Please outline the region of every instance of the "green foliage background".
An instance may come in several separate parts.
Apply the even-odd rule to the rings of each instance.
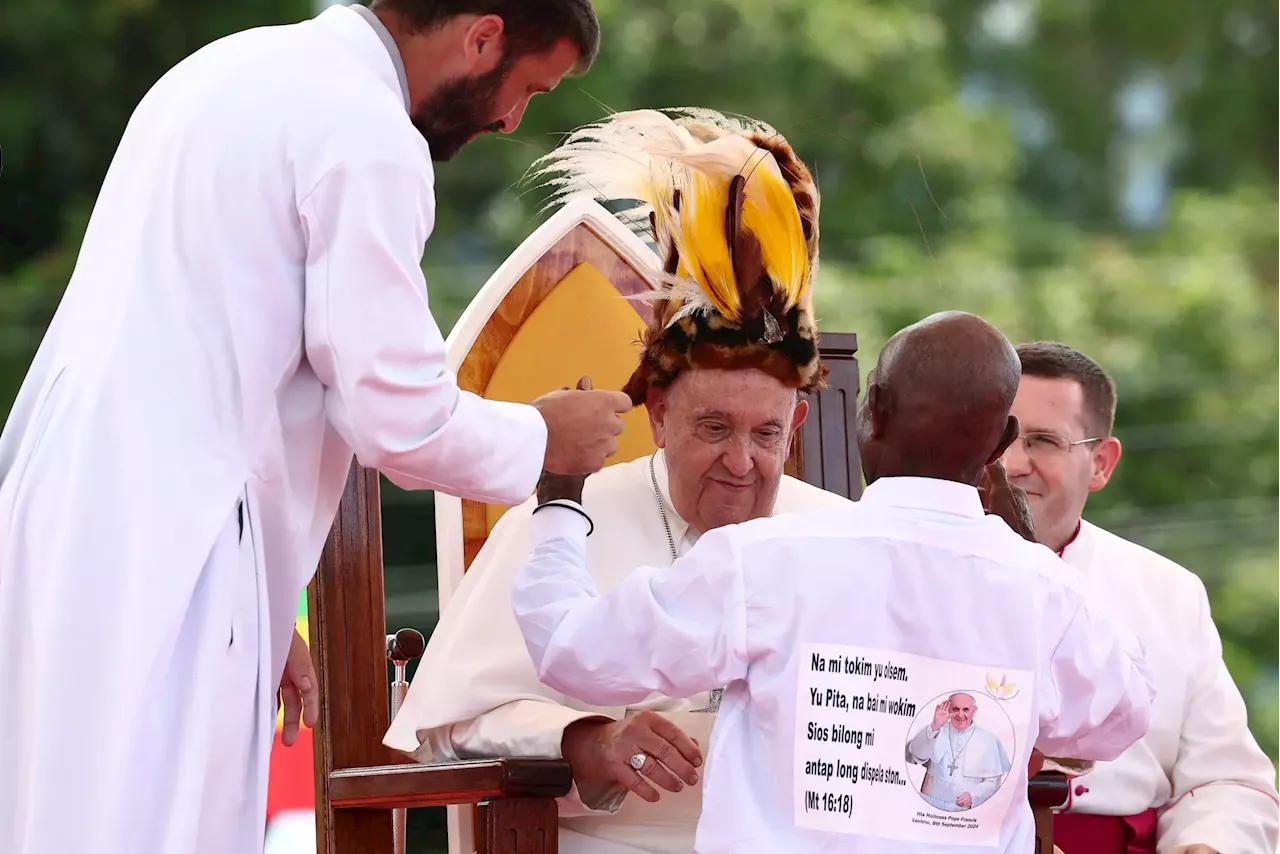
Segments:
[[[823,270],[817,298],[824,329],[859,332],[864,370],[892,331],[933,311],[966,308],[995,322],[1014,340],[1057,338],[1092,354],[1115,374],[1120,396],[1117,430],[1126,451],[1114,481],[1089,504],[1089,518],[1177,560],[1205,579],[1230,667],[1250,705],[1252,729],[1271,757],[1277,754],[1277,432],[1277,7],[1271,0],[1126,0],[642,0],[597,0],[605,44],[594,71],[536,100],[515,136],[480,140],[438,171],[439,217],[424,260],[436,314],[446,331],[483,281],[536,223],[539,198],[515,186],[530,162],[567,130],[614,109],[695,104],[760,117],[778,127],[815,168],[823,196]],[[18,0],[0,9],[0,411],[6,411],[69,275],[99,183],[134,104],[167,67],[204,43],[236,29],[294,21],[314,12],[307,0],[237,0],[186,5],[145,0]],[[434,626],[434,566],[430,498],[387,491],[389,623]],[[1126,203],[1134,187],[1156,187],[1148,216],[1135,215]]]

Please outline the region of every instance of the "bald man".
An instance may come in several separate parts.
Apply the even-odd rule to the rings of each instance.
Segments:
[[[920,793],[934,806],[948,811],[967,810],[982,805],[999,787],[1012,766],[1005,747],[995,734],[975,724],[978,703],[973,694],[955,693],[936,706],[931,721],[922,726],[907,745],[906,761],[925,766],[926,770]]]
[[[870,484],[860,502],[829,509],[761,519],[711,530],[669,567],[636,569],[608,594],[599,597],[585,565],[586,540],[595,525],[568,488],[538,505],[530,524],[531,559],[516,573],[512,593],[515,614],[541,681],[585,703],[624,708],[656,692],[680,697],[726,686],[701,775],[705,790],[694,852],[799,851],[1031,851],[1035,828],[1025,793],[1031,745],[1069,756],[1114,758],[1146,732],[1152,697],[1140,652],[1088,613],[1057,557],[985,511],[976,485],[1019,432],[1009,412],[1021,376],[1017,355],[1002,334],[973,314],[950,313],[928,318],[891,338],[873,372],[860,420],[862,462]],[[992,781],[988,789],[969,793],[970,809],[943,811],[922,791],[918,765],[903,769],[903,754],[918,728],[932,726],[940,698],[947,698],[947,717],[972,719],[973,707],[950,712],[966,698],[981,705],[985,729],[997,744],[966,740],[962,726],[948,762]],[[966,751],[992,753],[969,766]]]

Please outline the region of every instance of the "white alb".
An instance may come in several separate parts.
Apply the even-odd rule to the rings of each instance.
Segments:
[[[300,593],[313,575],[354,457],[406,488],[444,490],[491,502],[519,503],[533,491],[544,456],[545,424],[531,407],[488,402],[458,390],[429,308],[420,262],[435,217],[433,170],[427,145],[410,122],[392,59],[374,29],[350,8],[334,7],[310,22],[244,31],[203,48],[168,72],[138,104],[106,176],[72,277],[0,439],[0,850],[8,854],[241,854],[262,850],[275,703]]]

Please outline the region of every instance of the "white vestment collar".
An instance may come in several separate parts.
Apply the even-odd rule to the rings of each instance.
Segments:
[[[399,57],[398,49],[393,52],[388,50],[378,33],[355,8],[344,6],[331,6],[312,20],[337,35],[352,48],[364,63],[389,87],[401,94],[408,110],[407,82],[402,83],[402,62],[398,65],[396,61]]]
[[[1097,528],[1081,518],[1079,522],[1079,529],[1076,535],[1062,551],[1061,556],[1065,562],[1085,575],[1089,573],[1093,562],[1093,558],[1099,537]]]
[[[406,111],[411,111],[411,103],[406,71],[401,55],[392,35],[380,19],[368,7],[355,3],[348,7],[364,18],[377,35],[385,48],[395,68],[398,80],[403,94]]]

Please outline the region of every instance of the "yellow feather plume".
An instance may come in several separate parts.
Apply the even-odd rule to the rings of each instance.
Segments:
[[[676,229],[673,235],[683,265],[688,266],[692,277],[704,291],[717,311],[727,318],[738,319],[741,305],[724,226],[725,212],[728,202],[728,185],[701,172],[689,170],[682,190],[683,207],[676,215]]]
[[[655,298],[671,300],[678,309],[668,315],[668,324],[687,313],[713,310],[732,323],[743,323],[744,291],[755,290],[759,282],[737,282],[733,264],[735,236],[727,233],[730,184],[738,174],[744,176],[743,207],[737,226],[754,237],[760,248],[760,263],[777,297],[769,302],[788,311],[806,301],[816,262],[815,247],[807,244],[793,190],[772,152],[755,141],[777,138],[777,132],[759,122],[731,119],[706,109],[684,108],[687,118],[676,120],[659,111],[643,110],[617,114],[576,131],[558,148],[539,160],[532,173],[556,189],[552,201],[585,192],[602,199],[635,199],[648,209],[629,224],[638,232],[647,231],[649,213],[653,220],[652,237],[663,254],[673,245],[679,262]],[[816,212],[816,186],[806,192]]]
[[[720,314],[733,322],[741,319],[742,299],[733,269],[729,238],[725,228],[729,183],[740,173],[745,179],[742,227],[753,234],[760,244],[765,271],[784,295],[787,310],[801,302],[809,282],[809,256],[798,209],[788,185],[772,156],[743,136],[728,136],[684,150],[652,152],[653,159],[668,161],[670,170],[651,169],[651,180],[643,195],[653,207],[659,232],[672,235],[682,263],[677,275],[694,279]],[[671,211],[673,187],[680,190],[683,204],[679,213]]]
[[[803,297],[809,282],[809,259],[799,212],[787,183],[775,170],[757,169],[747,181],[742,221],[743,227],[754,235],[761,246],[765,269],[771,278],[786,294],[786,306],[788,310],[798,304]]]

